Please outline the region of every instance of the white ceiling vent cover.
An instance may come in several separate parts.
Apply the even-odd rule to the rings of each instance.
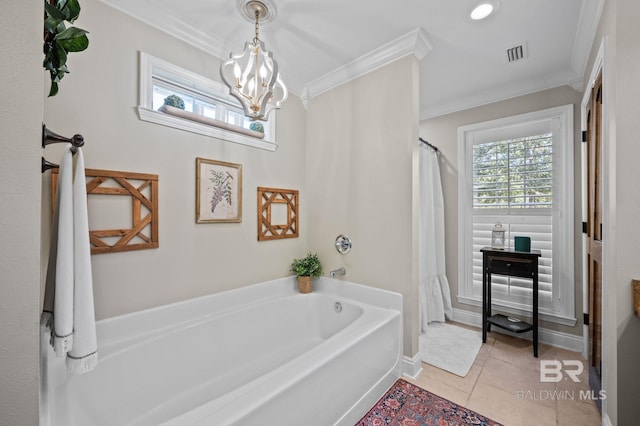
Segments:
[[[511,63],[512,62],[516,62],[528,58],[528,49],[527,42],[523,42],[513,46],[506,48],[506,56],[507,62]]]

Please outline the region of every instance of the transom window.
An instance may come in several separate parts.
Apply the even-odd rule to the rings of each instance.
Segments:
[[[263,128],[251,129],[253,122],[244,116],[243,111],[237,100],[228,94],[227,88],[221,83],[207,78],[142,52],[140,52],[140,104],[138,108],[140,119],[187,131],[272,151],[276,150],[275,137],[275,112],[271,113],[268,121],[257,122]],[[161,111],[164,101],[169,95],[177,95],[183,100],[186,114],[182,114],[178,111]]]

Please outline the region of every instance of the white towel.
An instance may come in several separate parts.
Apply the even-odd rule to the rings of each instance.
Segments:
[[[50,251],[46,281],[45,298],[43,310],[43,320],[51,331],[51,343],[58,357],[64,357],[73,344],[73,288],[74,284],[73,245],[73,201],[72,176],[73,162],[71,150],[65,150],[60,164],[54,214],[53,218]]]
[[[60,166],[58,186],[52,227],[50,255],[46,282],[45,297],[42,320],[44,324],[49,326],[52,334],[51,341],[57,356],[66,356],[67,370],[76,373],[90,372],[97,364],[97,341],[96,337],[91,264],[84,163],[83,152],[79,148],[74,180],[72,180],[73,159],[70,150],[65,150]]]
[[[73,344],[67,355],[66,364],[68,370],[79,374],[90,371],[96,366],[98,358],[94,308],[90,246],[87,204],[86,183],[84,161],[82,150],[78,147],[73,189],[74,260],[73,333],[74,337]]]

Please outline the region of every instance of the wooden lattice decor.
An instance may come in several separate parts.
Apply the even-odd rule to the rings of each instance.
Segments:
[[[87,194],[89,214],[91,253],[96,254],[148,249],[159,247],[158,231],[158,175],[128,172],[89,169],[85,169]],[[110,229],[92,229],[92,218],[101,214],[108,216],[111,209],[118,211],[118,216],[128,216],[127,212],[119,211],[131,209],[131,223],[130,227],[121,226]],[[97,202],[99,197],[106,203],[106,212],[96,211],[92,214],[92,202]],[[58,178],[58,169],[52,171],[52,195],[54,204]],[[110,196],[121,196],[116,199]]]
[[[258,187],[258,241],[291,238],[296,238],[299,236],[298,225],[298,190],[277,189],[273,188]],[[284,206],[287,212],[279,223],[272,209],[276,206]]]

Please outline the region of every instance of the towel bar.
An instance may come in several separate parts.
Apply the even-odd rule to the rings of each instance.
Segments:
[[[42,125],[42,146],[44,149],[47,145],[55,143],[71,143],[71,152],[75,154],[78,148],[84,146],[84,139],[82,135],[76,134],[70,138],[67,138],[56,133],[48,129],[44,123]],[[60,166],[50,162],[43,157],[42,156],[41,165],[41,174],[50,169],[57,168]]]

